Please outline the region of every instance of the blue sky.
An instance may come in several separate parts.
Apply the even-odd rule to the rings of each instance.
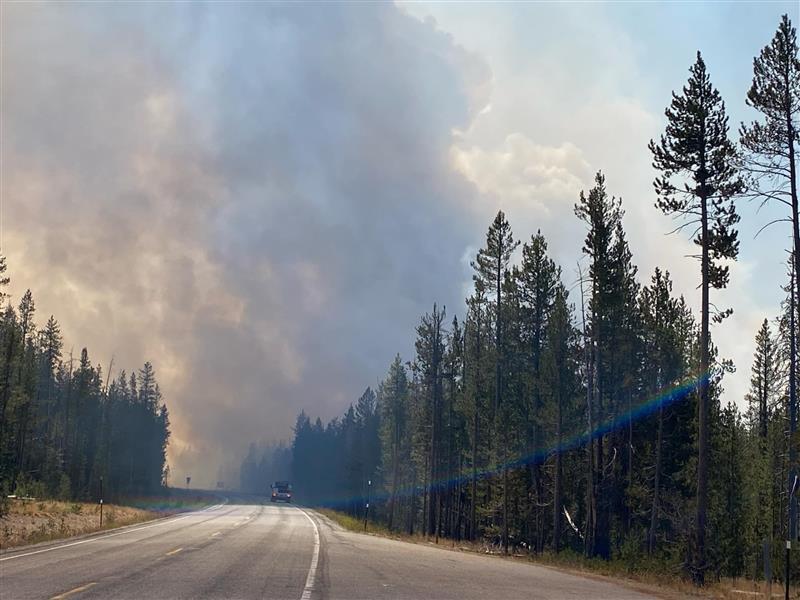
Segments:
[[[478,116],[470,129],[456,144],[467,157],[465,171],[475,182],[485,178],[486,219],[495,205],[506,205],[512,222],[522,222],[524,231],[541,226],[563,266],[578,259],[574,236],[582,235],[570,214],[577,183],[583,190],[592,184],[585,178],[600,168],[606,173],[609,191],[623,197],[627,212],[626,223],[640,276],[646,280],[656,265],[669,269],[692,306],[697,306],[697,264],[683,256],[693,250],[683,236],[663,237],[675,225],[654,208],[648,140],[664,131],[663,111],[673,90],[681,89],[698,49],[703,53],[714,84],[725,99],[734,140],[740,123],[755,116],[744,100],[752,78],[752,59],[771,38],[782,14],[798,17],[798,3],[788,2],[717,3],[707,2],[573,4],[471,4],[422,2],[401,5],[420,19],[434,19],[437,27],[452,34],[455,42],[485,60],[493,75],[488,110]],[[739,204],[741,249],[730,287],[713,298],[720,306],[733,306],[734,316],[713,332],[723,355],[734,359],[739,371],[726,377],[727,398],[743,405],[749,379],[753,335],[763,318],[773,318],[783,294],[778,287],[784,276],[789,224],[776,224],[754,240],[755,233],[768,221],[783,215],[779,206],[767,206],[759,211],[757,202]],[[548,159],[575,177],[557,176],[567,187],[548,190],[545,182],[517,176],[531,161]],[[558,160],[553,153],[568,144],[573,161]],[[511,169],[517,155],[524,157]]]

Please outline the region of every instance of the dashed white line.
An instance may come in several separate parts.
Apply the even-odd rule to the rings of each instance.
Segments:
[[[318,528],[316,522],[302,509],[298,508],[306,517],[311,523],[314,529],[314,543],[312,559],[308,573],[304,589],[301,596],[301,600],[311,600],[311,597],[314,587],[319,556],[320,544],[320,537]]]

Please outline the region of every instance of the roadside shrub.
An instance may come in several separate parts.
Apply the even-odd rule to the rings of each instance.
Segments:
[[[624,539],[620,547],[620,558],[629,573],[641,570],[645,568],[647,554],[643,551],[644,547],[644,533],[640,530],[633,530]]]
[[[29,488],[29,481],[27,477],[23,474],[17,479],[14,487],[13,494],[17,496],[17,498],[21,498],[25,497],[29,495],[28,486]]]
[[[47,497],[46,487],[44,483],[40,481],[32,480],[28,480],[26,484],[26,496],[34,498],[38,500],[42,499]]]
[[[8,492],[9,490],[7,482],[3,481],[4,482],[0,482],[0,518],[5,517],[9,510],[9,505]]]
[[[58,493],[57,495],[60,500],[66,501],[71,498],[71,483],[69,478],[67,474],[62,474],[60,480],[58,488]]]

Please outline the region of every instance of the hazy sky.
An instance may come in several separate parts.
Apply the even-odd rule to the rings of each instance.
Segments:
[[[414,324],[435,300],[461,316],[473,257],[497,208],[505,210],[520,240],[542,229],[571,286],[584,232],[571,207],[601,168],[611,193],[623,196],[629,240],[643,281],[658,264],[670,270],[678,288],[697,307],[698,264],[683,256],[693,251],[684,236],[664,236],[675,225],[654,208],[648,140],[662,132],[670,91],[683,85],[698,48],[728,106],[733,131],[752,114],[744,103],[755,53],[771,39],[782,12],[800,22],[797,3],[456,4],[452,3],[287,5],[231,2],[202,4],[2,3],[2,253],[7,254],[14,302],[31,287],[41,324],[54,313],[76,354],[86,345],[94,362],[134,368],[149,358],[154,364],[172,415],[171,467],[178,478],[190,472],[199,484],[213,480],[219,464],[233,462],[252,440],[288,439],[299,409],[328,418],[338,414],[383,373],[396,352],[411,359]],[[789,229],[782,224],[753,240],[754,233],[780,211],[742,204],[741,259],[732,269],[732,287],[711,299],[737,312],[713,333],[723,356],[735,359],[739,372],[725,378],[726,397],[740,402],[747,389],[754,336],[761,319],[777,314]]]

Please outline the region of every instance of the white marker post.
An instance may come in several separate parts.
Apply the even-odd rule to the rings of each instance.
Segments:
[[[369,508],[370,493],[371,485],[371,478],[368,482],[367,495],[365,510],[364,523],[364,531],[367,532],[367,524]]]
[[[100,480],[100,498],[99,502],[100,506],[100,529],[102,529],[103,521],[103,478],[101,475]]]

